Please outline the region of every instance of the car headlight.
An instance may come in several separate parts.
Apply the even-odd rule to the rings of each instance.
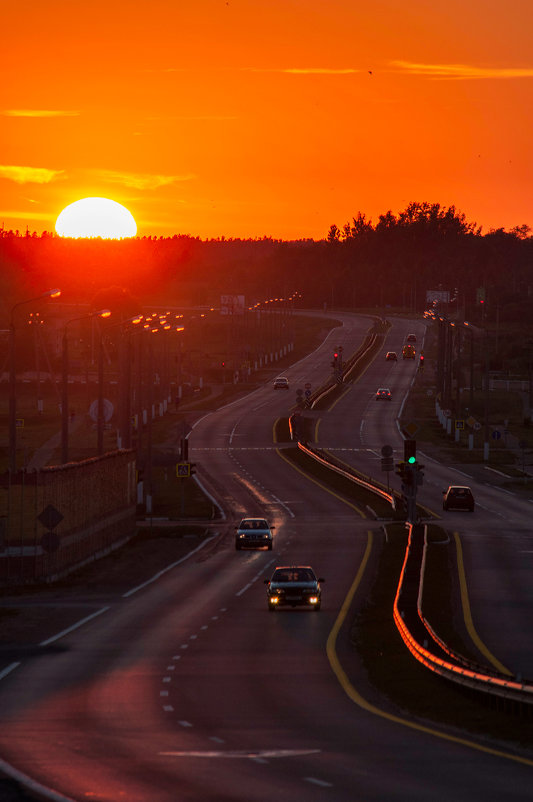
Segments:
[[[308,600],[310,604],[314,604],[318,603],[318,596],[313,596],[315,595],[308,597]]]
[[[269,600],[271,604],[276,604],[279,602],[279,598],[276,594],[276,596],[271,596]]]

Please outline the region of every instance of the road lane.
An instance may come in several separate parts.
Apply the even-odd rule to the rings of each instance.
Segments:
[[[507,759],[493,744],[472,744],[469,739],[406,720],[386,702],[379,707],[349,640],[350,614],[345,618],[335,646],[351,687],[357,689],[358,702],[336,678],[325,647],[367,549],[370,529],[374,545],[368,576],[353,600],[353,609],[364,603],[372,568],[382,541],[382,531],[349,505],[305,478],[281,458],[272,440],[272,424],[288,404],[268,386],[246,402],[235,403],[203,419],[192,432],[190,448],[222,494],[231,519],[261,511],[276,524],[274,551],[235,552],[231,524],[214,544],[132,596],[115,603],[108,612],[65,636],[60,646],[25,662],[0,683],[1,718],[0,751],[29,773],[81,800],[143,802],[290,799],[329,800],[450,798],[455,800],[502,799],[511,787],[514,799],[529,799],[533,766]],[[286,610],[268,612],[263,579],[278,561],[310,564],[326,579],[322,611]]]

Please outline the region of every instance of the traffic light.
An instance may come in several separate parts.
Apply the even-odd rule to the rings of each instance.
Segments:
[[[338,352],[336,350],[333,355],[333,361],[331,362],[331,366],[335,368],[337,367],[338,356]]]
[[[425,355],[421,354],[419,360],[419,369],[422,370],[424,369],[424,356]]]
[[[415,466],[416,462],[416,440],[404,440],[404,459],[407,464]]]

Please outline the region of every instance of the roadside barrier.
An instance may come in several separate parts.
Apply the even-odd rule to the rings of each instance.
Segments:
[[[522,681],[478,665],[453,651],[437,636],[423,616],[421,606],[426,538],[426,525],[410,524],[408,543],[393,608],[394,621],[405,644],[416,660],[439,676],[472,690],[500,698],[513,704],[513,709],[517,706],[521,712],[531,713],[533,701],[533,683],[526,680]]]
[[[393,510],[396,510],[399,497],[393,492],[389,492],[381,488],[369,477],[364,478],[353,470],[346,466],[342,466],[335,464],[335,459],[331,456],[325,457],[320,454],[318,449],[314,449],[308,445],[298,441],[297,445],[299,450],[306,454],[314,460],[362,487],[374,493],[390,503]]]

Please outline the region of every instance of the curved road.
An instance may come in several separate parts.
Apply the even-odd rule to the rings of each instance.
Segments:
[[[307,381],[316,387],[329,372],[332,349],[342,344],[346,355],[356,350],[369,321],[346,314],[342,327],[331,334],[315,354],[286,371],[292,385],[289,393],[267,386],[199,421],[190,437],[190,457],[204,469],[229,513],[224,534],[154,582],[120,599],[104,599],[96,617],[28,658],[0,681],[0,755],[19,769],[69,799],[102,802],[180,802],[184,800],[248,802],[272,799],[317,800],[473,800],[530,799],[533,761],[515,758],[503,748],[393,717],[373,697],[348,639],[350,598],[354,607],[364,599],[366,573],[360,570],[377,552],[381,531],[366,515],[301,475],[282,458],[283,444],[273,444],[273,422],[291,409],[295,389]],[[400,445],[393,417],[412,377],[413,365],[384,363],[378,358],[361,379],[318,423],[319,445],[344,452],[344,459],[376,469],[381,444]],[[301,610],[267,611],[264,581],[275,564],[309,563],[325,580],[321,613]],[[234,551],[233,527],[242,514],[263,514],[276,525],[274,551]],[[466,520],[465,549],[469,570],[479,558],[478,539],[493,553],[488,570],[493,571],[499,552],[484,531],[484,508]],[[484,591],[499,580],[491,574],[484,583],[473,577],[472,607],[483,637],[492,633],[491,616],[483,617]],[[427,468],[427,503],[436,507],[447,468]],[[491,504],[500,509],[502,532],[508,524],[500,501],[484,489],[487,519],[494,520]],[[390,385],[396,399],[390,404],[373,401],[376,386]],[[398,350],[404,323],[394,324],[386,346]],[[512,648],[493,640],[490,645],[504,659],[513,660]],[[512,604],[511,587],[505,586],[506,604]],[[516,567],[515,556],[507,554],[510,567]]]

